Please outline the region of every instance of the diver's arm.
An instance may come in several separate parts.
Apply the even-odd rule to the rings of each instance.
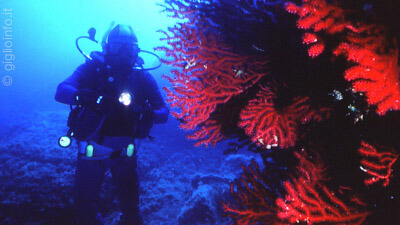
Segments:
[[[55,100],[61,103],[72,105],[76,102],[75,101],[74,97],[76,92],[77,92],[77,88],[76,88],[72,85],[66,82],[62,82],[62,83],[58,85],[55,97]]]
[[[166,123],[168,119],[169,109],[165,106],[163,106],[159,109],[154,110],[154,123],[157,124]]]
[[[81,85],[84,76],[87,69],[87,65],[83,64],[82,64],[75,70],[73,74],[64,81],[58,85],[57,90],[55,96],[55,100],[61,103],[68,104],[70,105],[75,104],[75,96],[77,91]]]
[[[154,121],[152,121],[156,124],[166,123],[168,119],[169,109],[167,108],[159,89],[159,88],[155,80],[150,73],[146,73],[146,78],[147,88],[148,94],[150,98],[150,103],[152,107],[154,110]]]

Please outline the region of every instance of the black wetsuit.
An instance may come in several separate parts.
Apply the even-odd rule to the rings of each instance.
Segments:
[[[124,91],[129,91],[133,96],[133,102],[143,107],[150,106],[154,111],[153,121],[148,125],[149,121],[141,121],[137,118],[133,118],[130,113],[123,110],[117,110],[111,116],[107,116],[101,128],[96,136],[98,144],[103,144],[109,147],[117,150],[118,146],[129,143],[133,140],[146,137],[153,123],[166,123],[169,112],[160,93],[159,89],[156,82],[150,73],[139,70],[119,71],[108,68],[103,64],[88,61],[88,62],[78,67],[75,72],[58,86],[56,96],[56,100],[62,103],[69,104],[76,104],[75,97],[77,90],[85,88],[89,89],[101,94],[116,98]],[[103,224],[102,219],[97,206],[106,169],[110,169],[119,194],[122,212],[125,217],[125,224],[142,224],[139,207],[138,182],[136,169],[137,167],[137,159],[135,154],[133,157],[117,157],[95,160],[87,160],[80,151],[78,155],[75,184],[75,201],[77,220],[78,223],[87,225],[94,224]],[[125,141],[128,143],[120,143]]]

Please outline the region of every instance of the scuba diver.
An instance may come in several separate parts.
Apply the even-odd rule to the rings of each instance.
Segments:
[[[68,120],[69,132],[58,141],[64,140],[72,137],[77,140],[78,150],[77,164],[75,173],[74,204],[76,211],[75,224],[90,225],[105,224],[98,210],[98,203],[106,169],[110,169],[117,190],[122,213],[120,224],[143,224],[139,208],[139,186],[137,172],[137,140],[148,137],[153,124],[167,123],[169,111],[165,104],[154,77],[143,66],[144,62],[138,55],[139,51],[137,38],[130,26],[124,25],[118,25],[113,28],[113,23],[102,39],[103,52],[92,52],[90,56],[86,55],[86,62],[78,67],[71,76],[58,85],[55,97],[56,101],[72,106]],[[89,30],[90,39],[94,40],[93,30]],[[82,53],[77,43],[78,50]]]

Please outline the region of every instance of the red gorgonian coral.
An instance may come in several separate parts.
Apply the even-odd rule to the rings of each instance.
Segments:
[[[211,23],[199,16],[187,6],[181,3],[174,3],[164,9],[168,12],[173,13],[173,17],[184,19],[187,21],[168,29],[169,32],[160,31],[166,36],[160,40],[167,41],[168,47],[158,47],[157,50],[163,50],[171,60],[164,60],[165,63],[176,67],[170,72],[175,76],[171,77],[164,76],[172,85],[172,90],[165,88],[167,95],[167,102],[171,104],[171,107],[176,107],[180,110],[172,112],[173,116],[183,121],[180,128],[191,130],[198,129],[195,134],[189,136],[189,138],[199,140],[197,144],[214,145],[223,138],[220,131],[221,126],[218,122],[209,116],[215,112],[217,105],[224,104],[234,96],[238,95],[256,83],[267,74],[264,68],[266,63],[266,59],[255,58],[250,56],[235,54],[231,48],[224,43],[222,37],[220,37],[212,31],[214,29]]]
[[[396,42],[393,40],[393,48],[388,53],[384,53],[383,48],[388,45],[384,43],[386,41],[381,28],[374,26],[367,26],[359,30],[359,33],[353,33],[347,36],[347,41],[341,43],[334,52],[335,55],[344,54],[347,58],[347,60],[356,64],[345,71],[345,79],[352,82],[353,89],[357,92],[362,92],[366,95],[368,104],[377,106],[377,113],[381,115],[385,114],[389,110],[399,110],[400,106],[399,68],[398,63],[399,56]]]
[[[307,184],[314,186],[318,184],[319,183],[320,184],[328,180],[328,178],[326,175],[325,171],[326,169],[324,164],[319,154],[313,151],[313,155],[310,154],[306,152],[304,148],[303,148],[298,152],[294,152],[294,154],[299,161],[298,165],[296,167],[296,177],[302,177]]]
[[[279,207],[278,217],[283,221],[291,223],[305,222],[308,224],[316,224],[320,223],[327,224],[345,224],[360,225],[364,222],[369,213],[365,212],[359,212],[356,208],[347,206],[340,198],[338,198],[336,193],[330,190],[325,186],[319,184],[315,185],[310,184],[303,178],[299,178],[284,182],[284,186],[287,193],[286,197],[283,199],[277,199],[276,203]]]
[[[370,178],[365,179],[365,185],[371,185],[377,183],[381,181],[383,186],[387,186],[389,183],[389,179],[392,174],[392,167],[398,158],[398,154],[393,151],[382,151],[378,152],[378,150],[372,145],[362,141],[360,148],[358,150],[362,157],[360,169],[370,176]]]
[[[266,172],[261,172],[257,163],[253,159],[247,168],[242,165],[243,173],[240,179],[231,184],[230,190],[232,195],[235,199],[237,203],[226,202],[222,202],[223,209],[227,216],[233,219],[236,224],[276,224],[276,213],[277,209],[274,203],[275,198],[271,187],[268,187],[269,183],[266,179],[267,175]]]
[[[329,189],[325,184],[328,179],[325,174],[325,169],[323,164],[318,156],[312,157],[303,148],[300,152],[295,152],[295,156],[299,159],[299,163],[296,167],[296,171],[290,180],[283,182],[283,190],[275,190],[276,188],[271,187],[271,181],[267,179],[269,170],[265,170],[261,172],[257,164],[253,159],[251,165],[247,168],[242,166],[244,172],[240,179],[231,184],[231,193],[235,199],[234,203],[229,202],[223,203],[223,209],[227,216],[233,219],[236,224],[292,224],[302,222],[309,224],[347,224],[358,225],[364,223],[369,213],[358,208],[366,205],[357,197],[353,197],[339,196],[340,190],[337,193]],[[286,193],[284,197],[279,197],[279,193]]]
[[[318,38],[317,32],[325,32],[329,35],[338,33],[342,33],[342,39],[338,47],[332,51],[334,55],[345,55],[348,61],[355,64],[345,71],[345,79],[352,82],[354,92],[361,92],[365,93],[369,105],[373,105],[377,106],[377,113],[381,115],[385,114],[389,110],[400,110],[400,89],[399,84],[398,47],[395,40],[389,40],[383,27],[376,25],[354,24],[346,20],[345,15],[345,11],[338,6],[332,4],[328,4],[325,0],[303,0],[301,7],[291,3],[286,3],[286,10],[291,13],[294,13],[300,16],[297,22],[297,27],[301,29],[308,30],[312,29],[314,31],[306,33],[303,37],[303,43],[310,44],[309,53],[310,57],[315,57],[321,54],[325,47],[323,41]]]
[[[350,28],[344,17],[344,12],[341,8],[327,4],[324,0],[304,0],[303,5],[299,6],[292,3],[287,3],[285,7],[287,12],[299,15],[300,17],[297,22],[297,27],[301,29],[308,30],[312,28],[313,32],[306,33],[303,37],[303,43],[311,46],[309,49],[309,55],[314,58],[322,53],[325,47],[324,41],[318,38],[317,32],[325,30],[328,34],[332,34],[343,31],[346,28]]]
[[[249,104],[234,109],[240,110],[239,121],[233,125],[243,128],[255,143],[266,148],[276,147],[285,148],[294,146],[298,138],[298,128],[301,123],[305,123],[311,120],[318,121],[329,116],[329,110],[325,108],[313,109],[309,103],[309,97],[303,96],[294,97],[292,104],[284,108],[280,109],[274,104],[275,94],[263,88],[261,80],[268,75],[267,60],[261,55],[253,56],[246,54],[238,54],[224,42],[223,38],[218,33],[217,29],[207,19],[203,18],[187,5],[175,2],[168,7],[164,7],[166,11],[172,13],[172,17],[184,19],[184,22],[168,29],[169,32],[160,31],[166,36],[160,40],[165,40],[169,46],[156,48],[165,52],[169,60],[164,60],[165,63],[176,67],[171,72],[174,77],[165,77],[172,85],[172,89],[165,89],[167,93],[167,103],[179,109],[172,112],[173,116],[181,120],[180,128],[191,130],[198,129],[187,138],[198,140],[196,145],[214,145],[224,137],[221,131],[224,124],[217,118],[221,111],[228,111],[233,109],[223,108],[229,100],[246,92],[249,88],[261,89],[255,99],[244,100]],[[306,39],[311,42],[312,37]]]
[[[274,102],[276,95],[269,87],[260,87],[260,90],[255,99],[249,101],[249,104],[241,111],[238,125],[243,128],[252,139],[252,141],[268,149],[272,147],[288,148],[294,146],[297,139],[298,127],[300,123],[305,123],[311,121],[311,120],[320,121],[325,117],[329,116],[329,108],[322,108],[318,110],[312,109],[308,102],[309,98],[299,96],[294,98],[292,104],[282,109],[277,109]]]
[[[323,183],[329,179],[325,174],[325,167],[317,153],[313,158],[303,149],[299,152],[295,152],[295,156],[299,159],[299,163],[296,168],[296,173],[297,177],[283,183],[284,188],[287,194],[284,198],[277,198],[276,203],[279,208],[277,215],[280,220],[285,223],[295,223],[304,222],[308,224],[317,224],[321,223],[338,224],[349,224],[358,225],[363,223],[369,213],[357,210],[357,206],[362,206],[357,202],[364,203],[358,198],[351,197],[346,203],[343,198],[339,198],[338,193],[331,190]],[[353,207],[349,206],[351,202],[356,203]]]

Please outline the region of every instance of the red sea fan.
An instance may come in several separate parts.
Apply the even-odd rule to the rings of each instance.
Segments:
[[[223,209],[227,216],[231,218],[237,224],[294,224],[303,222],[309,224],[344,224],[359,225],[364,223],[369,213],[359,208],[364,208],[366,204],[358,198],[352,197],[346,198],[346,195],[340,195],[341,191],[335,192],[326,187],[324,182],[328,180],[325,176],[325,168],[318,155],[311,156],[303,149],[299,152],[295,152],[296,157],[299,159],[299,163],[296,167],[295,179],[294,177],[287,181],[283,182],[283,186],[284,190],[276,190],[271,187],[271,181],[267,180],[268,174],[267,170],[261,172],[257,164],[253,159],[250,166],[246,167],[242,166],[244,171],[240,179],[231,184],[231,193],[235,199],[234,203],[229,202],[223,203]],[[278,197],[282,191],[286,192],[285,197]]]
[[[325,167],[318,154],[314,152],[314,156],[312,156],[303,149],[299,152],[294,152],[295,156],[299,159],[299,163],[296,167],[296,174],[297,178],[292,178],[291,181],[285,181],[283,185],[287,194],[284,198],[277,198],[276,203],[279,208],[277,215],[280,220],[285,223],[295,223],[304,222],[308,224],[349,224],[356,225],[361,224],[365,221],[366,217],[369,213],[360,211],[356,208],[361,205],[366,206],[359,198],[350,197],[349,203],[345,203],[345,201],[338,197],[338,193],[334,192],[325,186],[324,182],[330,179],[325,176]],[[348,206],[353,203],[354,207]]]
[[[367,98],[368,104],[377,106],[377,113],[383,115],[389,110],[399,110],[400,106],[399,68],[398,63],[398,58],[399,56],[396,42],[393,43],[394,48],[388,54],[382,53],[383,49],[386,45],[384,42],[384,36],[378,30],[383,29],[372,26],[362,30],[368,37],[363,38],[358,36],[362,34],[353,34],[348,36],[348,41],[340,44],[334,52],[335,55],[344,54],[347,58],[347,60],[356,64],[345,71],[345,79],[352,82],[353,90],[359,92],[364,92]]]
[[[290,13],[296,14],[300,16],[297,22],[297,27],[305,30],[312,29],[314,32],[325,31],[329,34],[337,33],[342,31],[346,28],[348,29],[352,29],[350,24],[345,20],[344,10],[339,7],[333,5],[327,4],[325,0],[303,0],[303,6],[298,6],[292,3],[287,3],[285,7],[286,11]]]
[[[276,203],[279,207],[278,217],[283,221],[294,224],[295,223],[304,222],[308,224],[344,224],[359,225],[364,223],[369,212],[361,212],[355,208],[347,205],[338,197],[336,193],[330,190],[326,187],[322,185],[312,185],[302,178],[299,178],[284,182],[284,186],[287,193],[286,197],[283,199],[277,199]]]
[[[165,63],[173,66],[178,69],[172,70],[173,77],[168,77],[164,76],[172,85],[172,90],[166,88],[167,96],[167,102],[179,109],[172,112],[173,116],[183,121],[181,128],[190,130],[199,129],[195,134],[189,137],[200,141],[197,144],[213,145],[221,139],[220,125],[209,116],[215,112],[217,106],[227,103],[231,98],[238,95],[259,81],[262,77],[268,75],[264,68],[266,63],[265,59],[256,59],[250,56],[244,56],[234,53],[232,49],[223,42],[223,39],[213,32],[214,27],[206,20],[195,14],[190,8],[183,4],[179,4],[176,6],[173,5],[165,11],[172,12],[174,16],[187,21],[168,29],[169,33],[161,31],[166,37],[161,39],[168,42],[168,47],[160,47],[156,50],[161,50],[165,52],[167,57],[173,58],[170,60],[164,60]]]
[[[331,4],[327,4],[325,0],[303,0],[303,5],[299,6],[292,3],[286,3],[286,11],[297,14],[300,17],[297,22],[298,28],[306,30],[314,30],[303,35],[303,43],[310,44],[309,55],[314,58],[322,53],[325,47],[324,42],[317,37],[316,32],[325,32],[329,35],[338,33],[342,33],[342,39],[340,45],[332,52],[336,55],[345,55],[348,61],[356,64],[345,71],[345,79],[352,82],[354,91],[365,93],[369,105],[373,105],[377,106],[377,113],[383,115],[389,110],[400,110],[400,89],[399,84],[398,47],[396,41],[387,40],[385,28],[377,25],[364,25],[359,23],[354,24],[346,20],[345,15],[345,11],[339,7]],[[388,47],[389,51],[385,50]]]
[[[320,121],[325,117],[329,117],[329,109],[325,108],[318,110],[312,109],[308,103],[309,98],[299,96],[294,98],[292,104],[282,109],[276,109],[274,102],[276,94],[267,87],[261,87],[256,99],[251,100],[247,106],[241,111],[240,116],[239,126],[243,128],[248,135],[251,136],[253,142],[268,149],[272,147],[288,148],[294,146],[297,139],[298,127],[300,123],[305,123],[313,120]]]
[[[392,174],[392,167],[398,158],[398,154],[394,153],[394,151],[382,151],[378,152],[378,150],[373,146],[363,141],[358,151],[364,159],[361,160],[361,164],[360,169],[370,176],[370,178],[365,179],[365,185],[371,185],[377,183],[381,181],[383,182],[382,186],[387,186],[389,183],[389,179]]]
[[[250,166],[246,167],[242,165],[243,173],[240,180],[235,180],[235,185],[231,183],[231,193],[236,200],[236,204],[228,201],[226,203],[222,201],[224,213],[233,220],[236,224],[245,225],[265,224],[263,225],[276,224],[276,213],[277,209],[274,203],[275,198],[272,189],[268,186],[269,182],[265,179],[267,174],[261,172],[257,163],[253,159]]]
[[[306,33],[303,37],[303,44],[311,45],[308,51],[309,55],[313,58],[321,54],[325,48],[325,45],[323,41],[319,39],[315,33],[324,30],[328,33],[331,34],[343,31],[348,25],[344,18],[343,10],[338,7],[328,5],[325,1],[321,0],[304,0],[302,6],[298,6],[292,3],[287,3],[285,7],[287,12],[296,14],[300,16],[297,22],[297,27],[301,29],[307,30],[311,29],[314,31]]]

